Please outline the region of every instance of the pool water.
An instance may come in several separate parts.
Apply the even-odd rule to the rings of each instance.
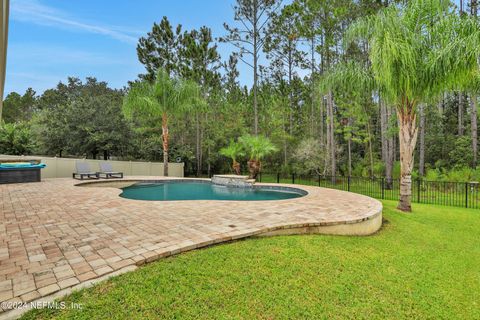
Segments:
[[[215,185],[209,182],[205,182],[183,181],[179,182],[171,181],[172,182],[152,183],[140,183],[124,188],[120,196],[124,198],[139,200],[155,200],[159,201],[180,200],[222,200],[245,201],[274,200],[279,200],[296,198],[304,196],[307,192],[294,188],[260,187],[246,188],[230,187]]]

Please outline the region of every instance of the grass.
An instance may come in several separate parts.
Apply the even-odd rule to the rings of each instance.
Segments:
[[[257,319],[411,319],[480,319],[480,214],[478,210],[415,204],[413,215],[397,212],[394,201],[385,201],[384,226],[376,235],[364,237],[312,235],[275,237],[259,239],[249,239],[190,252],[149,264],[134,272],[117,277],[91,288],[75,292],[63,301],[83,304],[83,310],[34,310],[24,315],[22,319]]]

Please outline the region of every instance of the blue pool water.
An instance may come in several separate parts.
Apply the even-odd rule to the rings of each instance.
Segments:
[[[152,183],[140,183],[124,188],[120,196],[124,198],[139,200],[155,200],[159,201],[178,200],[223,200],[246,201],[273,200],[277,200],[297,198],[306,195],[305,191],[293,188],[267,187],[240,188],[234,187],[228,187],[211,184],[210,182],[180,181],[170,181],[172,182]]]

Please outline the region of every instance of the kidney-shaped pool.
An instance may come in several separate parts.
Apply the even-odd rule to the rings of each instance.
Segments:
[[[213,184],[208,181],[173,181],[155,182],[140,182],[122,189],[124,191],[119,195],[124,198],[139,200],[165,201],[178,200],[221,200],[244,201],[277,200],[291,199],[301,197],[308,193],[300,189],[287,187],[265,186],[256,186],[243,188],[241,187],[230,187]]]

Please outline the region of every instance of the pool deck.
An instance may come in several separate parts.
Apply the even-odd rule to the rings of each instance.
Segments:
[[[98,180],[103,184],[78,187],[80,181],[66,178],[58,179],[46,179],[38,183],[0,185],[0,306],[6,311],[16,302],[27,302],[60,293],[66,293],[98,279],[165,257],[189,250],[227,241],[253,236],[304,233],[314,233],[364,235],[376,232],[381,226],[382,204],[377,200],[361,195],[323,188],[295,185],[283,185],[302,189],[308,192],[306,196],[294,199],[271,201],[142,201],[119,198],[121,190],[104,184],[106,180]],[[126,177],[121,184],[131,180],[162,180],[166,177]],[[2,315],[14,317],[17,309]]]

